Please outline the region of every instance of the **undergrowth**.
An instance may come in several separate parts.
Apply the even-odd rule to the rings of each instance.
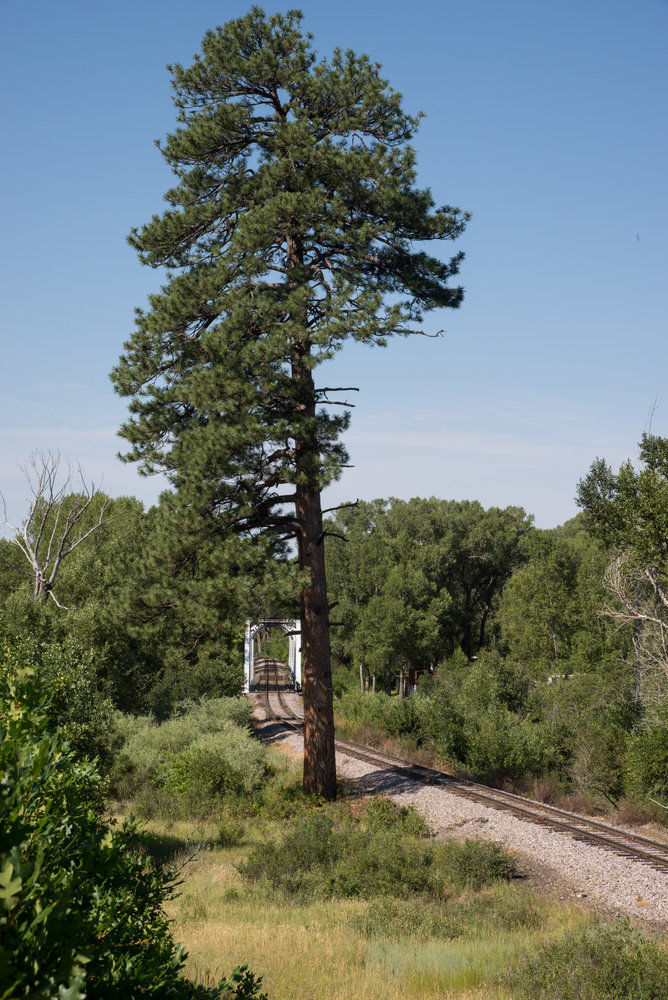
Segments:
[[[567,933],[556,940],[548,942],[534,952],[527,954],[508,971],[502,980],[518,1000],[664,1000],[668,993],[668,952],[657,940],[634,929],[625,918],[612,923],[595,923],[580,931]]]
[[[244,879],[255,882],[263,880],[286,896],[300,900],[332,898],[370,898],[381,897],[407,899],[418,897],[444,900],[450,890],[468,887],[477,888],[515,875],[515,866],[511,856],[496,844],[472,841],[435,844],[430,839],[423,819],[414,809],[395,806],[390,800],[377,798],[355,813],[350,803],[342,803],[306,813],[284,831],[277,840],[256,846],[238,867]]]
[[[246,699],[221,698],[181,705],[172,717],[159,724],[153,717],[131,718],[118,714],[115,721],[119,747],[110,776],[112,791],[119,800],[132,800],[135,811],[144,818],[155,817],[170,818],[210,816],[221,812],[223,805],[245,803],[246,809],[252,808],[253,797],[262,787],[274,769],[266,747],[252,735],[250,728],[250,707]]]
[[[454,940],[479,937],[497,932],[501,913],[504,927],[507,931],[527,930],[532,931],[540,927],[543,914],[537,896],[517,886],[511,896],[504,887],[500,893],[497,886],[489,886],[481,890],[469,890],[445,900],[427,900],[423,898],[401,899],[384,896],[370,900],[366,909],[352,918],[352,925],[368,938],[411,939],[416,941],[441,940]]]

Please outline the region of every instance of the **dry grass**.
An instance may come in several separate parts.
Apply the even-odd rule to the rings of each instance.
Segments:
[[[369,903],[359,900],[336,900],[296,906],[275,897],[267,898],[260,889],[243,881],[236,867],[255,845],[285,829],[283,822],[258,819],[240,824],[244,834],[231,845],[226,833],[231,819],[204,823],[154,820],[146,824],[145,844],[160,859],[179,866],[201,841],[209,844],[186,868],[178,896],[167,907],[175,939],[184,943],[189,955],[187,968],[190,978],[210,986],[243,963],[264,980],[262,987],[271,1000],[455,1000],[513,1000],[497,983],[499,975],[518,954],[535,947],[558,928],[577,926],[584,918],[580,910],[564,909],[543,900],[536,901],[539,917],[532,926],[509,928],[512,894],[524,891],[513,885],[495,885],[493,906],[477,924],[475,917],[465,935],[455,940],[393,936],[383,927],[376,927],[370,936],[365,930]]]
[[[358,900],[332,901],[296,906],[277,899],[267,900],[258,889],[243,882],[235,866],[250,849],[250,841],[234,848],[211,847],[191,864],[179,896],[168,906],[176,939],[184,943],[189,953],[188,972],[194,980],[211,984],[240,964],[246,964],[263,979],[263,988],[273,1000],[414,1000],[457,998],[461,1000],[500,1000],[508,995],[492,981],[521,950],[533,947],[556,927],[576,924],[583,919],[579,910],[560,910],[542,902],[541,930],[507,930],[502,919],[504,893],[519,891],[513,885],[497,887],[500,914],[497,928],[481,928],[479,932],[457,940],[369,937],[358,926],[368,904]],[[191,828],[180,822],[167,827],[151,824],[158,843],[166,837],[178,860],[187,844],[207,836],[215,838],[216,826]],[[271,834],[271,828],[254,828],[253,839]]]

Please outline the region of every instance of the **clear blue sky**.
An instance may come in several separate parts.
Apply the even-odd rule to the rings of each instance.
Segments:
[[[664,0],[340,0],[336,4],[306,0],[304,25],[322,56],[337,46],[370,53],[410,110],[427,113],[417,139],[420,184],[431,187],[436,200],[470,210],[474,216],[460,245],[466,254],[461,276],[467,295],[461,310],[432,317],[431,329],[445,328],[444,338],[395,341],[382,351],[352,345],[341,353],[327,379],[361,387],[347,441],[353,464],[326,501],[394,495],[478,499],[486,506],[522,505],[545,528],[574,516],[574,486],[598,454],[615,465],[632,455],[654,402],[653,431],[668,435],[668,192],[668,2]],[[114,396],[108,375],[132,329],[133,313],[160,279],[140,264],[124,237],[158,210],[172,178],[153,143],[175,125],[166,63],[190,62],[206,29],[248,12],[248,4],[221,0],[120,0],[106,4],[80,0],[0,0],[0,73],[4,97],[2,183],[0,483],[13,518],[21,520],[26,492],[17,465],[33,448],[58,449],[113,495],[130,493],[152,503],[161,486],[115,460],[126,402]]]

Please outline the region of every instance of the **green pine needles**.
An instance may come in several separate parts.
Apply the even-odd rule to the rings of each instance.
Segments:
[[[174,487],[177,508],[216,522],[222,536],[296,538],[302,580],[301,608],[306,723],[305,786],[332,798],[335,793],[328,616],[320,490],[339,476],[348,459],[340,438],[348,423],[347,388],[316,384],[315,368],[336,354],[348,338],[382,346],[394,334],[420,333],[424,314],[438,307],[458,307],[464,292],[448,283],[458,272],[461,253],[445,262],[424,251],[429,242],[456,239],[469,216],[449,206],[436,208],[429,191],[415,187],[415,154],[409,144],[420,120],[403,113],[400,100],[367,56],[336,50],[330,60],[318,60],[309,36],[300,32],[300,11],[268,17],[255,6],[248,15],[208,33],[192,67],[171,66],[179,126],[160,147],[178,180],[166,196],[169,208],[129,236],[143,263],[169,271],[166,284],[136,316],[136,330],[112,376],[117,392],[130,397],[130,418],[120,432],[131,445],[126,459],[139,461],[144,471],[165,471]]]

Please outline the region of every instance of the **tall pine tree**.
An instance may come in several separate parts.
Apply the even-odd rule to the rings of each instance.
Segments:
[[[382,346],[392,334],[416,333],[426,310],[460,305],[463,289],[447,287],[460,266],[461,253],[444,263],[423,250],[426,241],[454,239],[462,232],[467,216],[450,207],[435,208],[430,192],[415,187],[415,154],[408,144],[420,120],[402,112],[400,100],[367,56],[336,50],[330,61],[317,59],[309,36],[300,31],[300,11],[268,17],[255,6],[248,15],[209,32],[191,67],[171,66],[179,126],[160,147],[179,181],[166,195],[169,209],[129,236],[143,263],[168,269],[167,283],[136,316],[136,329],[112,377],[118,392],[131,397],[130,418],[120,432],[132,445],[126,459],[141,461],[144,471],[166,470],[182,508],[216,520],[229,535],[255,536],[269,532],[295,538],[302,575],[301,608],[305,725],[304,786],[331,799],[336,793],[328,611],[320,491],[339,475],[347,457],[339,437],[347,425],[347,412],[326,410],[342,387],[316,386],[314,368],[334,355],[348,338]]]

